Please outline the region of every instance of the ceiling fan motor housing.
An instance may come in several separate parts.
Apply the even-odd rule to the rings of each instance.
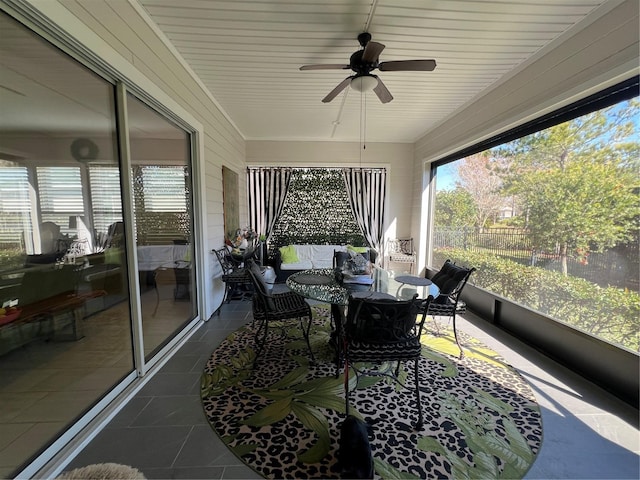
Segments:
[[[359,75],[368,74],[373,70],[378,67],[378,62],[363,62],[362,58],[364,50],[359,50],[351,55],[350,60],[350,68]]]

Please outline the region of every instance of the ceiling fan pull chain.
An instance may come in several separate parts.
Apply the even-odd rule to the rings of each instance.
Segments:
[[[364,97],[364,116],[363,125],[364,123],[363,132],[363,150],[367,149],[366,148],[366,125],[367,119],[366,112],[367,108],[366,101],[366,94]]]

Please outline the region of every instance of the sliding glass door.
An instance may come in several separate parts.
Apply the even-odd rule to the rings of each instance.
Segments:
[[[108,394],[134,380],[136,370],[143,373],[156,352],[172,340],[197,315],[190,133],[130,94],[125,95],[127,115],[119,126],[116,119],[118,79],[96,74],[8,16],[0,12],[0,80],[0,322],[0,478],[14,477],[39,456],[52,456],[54,442],[90,420],[96,405],[105,406]],[[128,131],[130,158],[119,155],[119,128]]]
[[[110,260],[109,252],[117,240],[110,227],[123,216],[116,139],[115,85],[100,77],[5,15],[0,15],[0,29],[3,33],[0,48],[0,102],[3,112],[0,116],[0,399],[3,408],[0,417],[0,477],[9,478],[48,446],[134,369],[129,291],[123,263]]]
[[[142,314],[142,323],[145,355],[147,359],[190,320],[194,318],[196,311],[195,271],[194,267],[190,144],[190,135],[182,129],[174,125],[130,94],[127,98],[133,189],[135,234]]]

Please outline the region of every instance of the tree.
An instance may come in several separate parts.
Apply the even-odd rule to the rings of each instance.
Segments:
[[[494,166],[498,163],[490,157],[488,152],[483,152],[464,158],[458,167],[459,186],[468,192],[475,204],[475,210],[476,214],[475,223],[477,227],[482,228],[486,226],[487,221],[491,218],[495,219],[504,201],[501,191],[502,181]]]
[[[438,191],[436,195],[436,203],[437,207],[435,211],[434,224],[440,227],[469,227],[474,226],[476,215],[476,207],[474,201],[469,192],[461,188],[457,188],[453,190],[446,190]]]
[[[517,195],[526,209],[528,229],[537,248],[557,248],[561,259],[563,275],[567,275],[567,257],[572,249],[585,256],[590,251],[598,251],[630,238],[634,231],[639,206],[637,162],[632,156],[638,152],[638,142],[631,141],[634,128],[631,112],[638,107],[637,102],[631,101],[624,104],[595,112],[519,139],[501,149],[500,155],[510,154],[513,161],[505,182],[505,192]]]

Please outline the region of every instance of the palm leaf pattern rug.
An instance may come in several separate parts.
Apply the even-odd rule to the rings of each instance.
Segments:
[[[401,478],[522,478],[532,464],[542,442],[542,425],[539,407],[527,382],[494,352],[476,340],[459,332],[465,346],[465,357],[460,361],[451,330],[436,334],[428,331],[423,336],[422,359],[420,363],[421,393],[426,424],[420,432],[411,427],[417,416],[411,367],[401,373],[404,388],[386,377],[361,377],[356,391],[352,393],[349,412],[366,420],[373,428],[371,443],[377,477],[386,479]],[[336,378],[333,349],[329,346],[330,326],[329,310],[326,305],[315,305],[313,309],[314,322],[310,335],[317,364],[310,365],[305,343],[296,322],[284,322],[270,331],[266,346],[254,371],[254,332],[250,324],[229,335],[211,355],[201,377],[201,393],[204,411],[213,429],[240,459],[265,478],[341,478],[336,459],[340,424],[345,416],[343,374]],[[350,385],[355,388],[355,377],[351,372]],[[381,365],[390,369],[396,365]]]

